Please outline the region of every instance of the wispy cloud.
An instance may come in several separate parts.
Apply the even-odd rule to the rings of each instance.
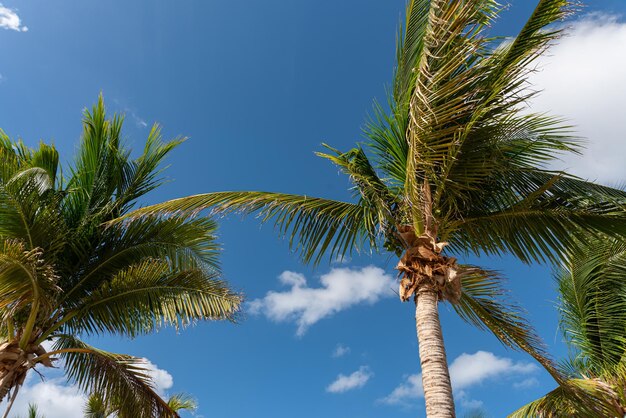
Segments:
[[[373,374],[367,366],[361,366],[358,370],[349,375],[340,374],[326,389],[327,392],[332,393],[341,393],[363,387],[369,381]]]
[[[320,278],[321,287],[308,287],[306,278],[301,274],[285,270],[279,277],[279,281],[291,289],[282,292],[270,291],[263,298],[254,300],[249,303],[249,311],[253,314],[263,314],[272,321],[281,322],[295,322],[297,326],[297,335],[302,336],[310,326],[323,319],[356,305],[373,304],[385,297],[393,296],[394,279],[379,268],[371,266],[360,269],[335,268]]]
[[[626,165],[622,163],[626,151],[626,133],[624,121],[624,99],[626,95],[626,84],[624,80],[624,70],[626,63],[626,22],[617,17],[603,14],[592,14],[570,24],[568,35],[564,37],[546,54],[539,61],[539,71],[531,75],[530,80],[534,88],[543,90],[532,102],[532,111],[542,112],[546,111],[566,118],[575,126],[577,133],[588,139],[587,148],[581,157],[568,156],[556,168],[564,168],[584,178],[611,183],[620,183],[626,180]]]
[[[343,344],[338,344],[335,348],[332,354],[332,358],[337,358],[342,357],[350,353],[351,350],[350,347],[342,345]]]
[[[482,405],[481,401],[472,400],[469,396],[468,389],[489,379],[519,376],[536,372],[539,368],[531,363],[515,362],[508,358],[498,357],[491,352],[479,351],[473,354],[461,354],[451,363],[449,368],[452,385],[458,400],[464,407],[475,408]],[[412,401],[423,398],[422,374],[415,374],[407,377],[404,382],[397,387],[386,397],[380,400],[381,402],[394,405],[408,405]]]
[[[12,30],[20,32],[24,32],[28,31],[28,27],[23,25],[20,18],[17,13],[16,9],[11,9],[4,6],[0,2],[0,28],[3,28],[7,30]]]
[[[145,128],[148,126],[148,122],[143,118],[139,114],[136,110],[123,103],[119,98],[113,98],[113,102],[125,115],[130,117],[138,128]]]
[[[516,389],[526,389],[533,388],[539,386],[539,380],[533,377],[522,380],[522,381],[514,383],[513,386]]]

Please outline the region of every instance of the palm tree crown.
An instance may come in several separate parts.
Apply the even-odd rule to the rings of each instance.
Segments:
[[[163,143],[158,125],[152,128],[142,153],[135,159],[121,141],[123,117],[107,118],[101,97],[92,110],[85,112],[82,137],[74,163],[62,174],[57,149],[42,142],[36,149],[27,148],[21,141],[16,143],[0,132],[0,312],[0,401],[12,391],[13,400],[29,371],[38,365],[51,366],[56,358],[62,359],[67,377],[88,392],[98,392],[106,400],[121,399],[130,417],[175,416],[175,412],[154,391],[150,378],[140,360],[131,356],[109,353],[93,347],[78,338],[86,336],[112,334],[131,338],[152,332],[165,326],[184,327],[198,320],[217,319],[234,320],[242,298],[219,279],[218,247],[215,241],[216,224],[209,218],[186,214],[163,216],[158,213],[140,219],[108,224],[127,213],[140,198],[160,185],[160,165],[168,153],[181,143],[182,139]],[[47,352],[44,342],[52,346]]]
[[[542,417],[577,416],[584,417],[622,417],[626,412],[626,342],[624,338],[626,331],[626,246],[625,241],[598,240],[592,242],[576,253],[562,266],[557,274],[557,281],[560,293],[561,327],[571,352],[571,358],[561,364],[562,374],[568,378],[563,384],[543,397],[516,411],[511,417],[537,416]]]
[[[517,38],[504,40],[487,36],[490,25],[503,8],[493,0],[410,0],[407,5],[406,22],[398,37],[397,60],[388,106],[375,105],[375,113],[366,129],[367,141],[346,153],[332,148],[318,155],[336,164],[353,182],[353,201],[345,202],[289,194],[261,192],[219,192],[183,198],[139,210],[130,216],[130,220],[162,211],[185,213],[211,207],[215,213],[258,212],[263,222],[273,220],[307,262],[318,263],[325,254],[334,258],[356,249],[386,250],[401,258],[397,268],[401,272],[400,297],[405,300],[415,297],[422,366],[439,364],[437,370],[423,372],[428,416],[454,416],[452,398],[436,303],[448,300],[465,321],[491,330],[504,344],[526,350],[548,368],[558,381],[562,378],[546,357],[539,340],[515,305],[503,299],[500,275],[474,266],[460,265],[452,254],[500,255],[509,252],[525,262],[558,261],[571,247],[588,236],[601,233],[622,234],[626,232],[625,192],[587,182],[566,173],[551,170],[549,165],[563,153],[579,151],[580,141],[571,128],[558,118],[530,112],[526,105],[536,93],[526,82],[536,60],[562,32],[552,25],[572,12],[568,0],[541,0]]]

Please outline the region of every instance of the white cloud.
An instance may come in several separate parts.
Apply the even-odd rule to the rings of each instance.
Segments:
[[[523,380],[519,382],[514,383],[513,386],[516,389],[527,389],[539,386],[539,382],[537,378],[532,377]]]
[[[171,374],[165,370],[157,367],[156,365],[145,358],[142,358],[144,364],[142,365],[148,370],[148,374],[152,377],[153,381],[155,387],[157,392],[162,396],[164,396],[166,391],[173,386],[173,378]]]
[[[515,362],[508,358],[498,357],[491,352],[479,351],[473,354],[461,354],[450,364],[449,369],[452,386],[458,399],[462,405],[472,409],[479,406],[480,401],[470,399],[466,389],[479,384],[488,379],[509,377],[519,375],[526,375],[537,371],[538,367],[531,363]],[[406,404],[411,400],[423,398],[424,394],[421,373],[407,376],[406,381],[394,389],[391,394],[381,400],[384,404]]]
[[[35,374],[31,373],[27,379],[26,383],[19,392],[11,412],[12,416],[26,416],[29,404],[33,403],[37,405],[40,414],[44,414],[46,418],[83,418],[83,411],[87,397],[83,393],[77,386],[67,384],[65,378],[58,376],[58,372],[52,371],[57,376],[43,381]],[[173,386],[173,379],[170,373],[158,367],[147,359],[143,358],[144,366],[153,379],[155,387],[160,396],[165,396],[165,392]],[[5,403],[0,403],[0,411],[5,407]]]
[[[483,406],[483,402],[479,400],[471,399],[466,391],[460,391],[455,394],[455,398],[456,402],[460,403],[461,406],[469,410],[481,408]]]
[[[297,335],[302,336],[310,326],[322,319],[354,306],[366,303],[371,304],[375,303],[382,298],[394,295],[392,288],[396,287],[394,279],[379,268],[371,266],[360,269],[335,268],[320,278],[321,287],[316,288],[308,287],[306,279],[302,274],[286,271],[279,276],[279,280],[283,285],[290,286],[290,289],[282,292],[269,291],[264,298],[254,300],[249,303],[249,311],[254,314],[263,314],[271,320],[278,322],[295,322],[298,326]]]
[[[343,393],[347,391],[363,387],[373,375],[368,366],[361,366],[358,370],[347,376],[342,374],[338,375],[335,381],[330,384],[326,389],[327,392],[334,393]]]
[[[626,83],[623,75],[626,64],[626,23],[613,16],[594,14],[572,23],[568,36],[563,37],[539,62],[540,71],[530,76],[530,80],[536,89],[544,90],[533,100],[531,110],[564,116],[576,127],[577,134],[587,139],[587,148],[582,157],[568,156],[555,168],[564,169],[582,177],[612,184],[623,182],[626,178],[626,166],[623,162],[626,151],[626,119],[624,115],[624,103],[626,99]]]
[[[31,375],[32,378],[27,380],[27,383],[20,389],[14,405],[11,412],[12,416],[26,416],[29,403],[33,403],[37,405],[39,412],[45,414],[45,418],[82,418],[86,400],[86,396],[76,387],[66,385],[64,378],[57,378],[48,380],[43,382],[39,381],[35,381],[38,377]]]
[[[22,32],[28,31],[28,27],[22,25],[20,17],[17,15],[16,10],[5,7],[0,3],[0,28]]]
[[[332,354],[332,357],[335,358],[343,357],[345,355],[349,354],[351,350],[350,347],[342,345],[343,344],[338,344],[335,348]]]

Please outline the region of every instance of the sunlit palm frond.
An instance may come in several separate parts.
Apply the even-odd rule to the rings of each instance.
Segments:
[[[382,222],[395,223],[394,214],[394,209],[399,203],[384,181],[380,179],[362,148],[355,148],[347,152],[343,153],[326,145],[327,148],[335,154],[330,154],[318,152],[316,155],[329,160],[338,166],[344,173],[348,175],[355,186],[355,194],[362,200],[362,204],[366,204],[371,206],[373,210],[377,212],[377,221]],[[370,225],[370,229],[375,229],[377,225]]]
[[[211,209],[212,213],[219,214],[235,213],[248,214],[257,213],[262,223],[273,221],[278,228],[281,234],[289,237],[291,247],[301,252],[304,262],[312,261],[318,263],[324,255],[329,254],[331,258],[350,253],[355,246],[363,247],[365,243],[375,248],[378,231],[371,228],[379,223],[376,212],[367,206],[338,201],[291,194],[264,192],[216,192],[177,199],[139,209],[128,214],[125,218],[136,218],[157,213],[192,213],[206,209]]]
[[[422,39],[421,58],[414,64],[415,84],[411,87],[409,112],[410,116],[407,137],[409,147],[405,193],[413,212],[413,220],[416,231],[422,231],[423,227],[419,221],[424,215],[419,211],[423,204],[422,182],[437,182],[443,167],[453,158],[466,130],[464,124],[471,119],[475,109],[475,100],[482,76],[476,69],[475,63],[481,58],[486,41],[482,33],[495,16],[499,7],[495,1],[448,2],[444,0],[430,1],[428,20]]]
[[[83,294],[87,294],[109,279],[119,271],[127,267],[141,262],[146,259],[165,259],[177,268],[183,269],[196,268],[203,269],[209,272],[219,272],[219,246],[216,241],[217,224],[210,218],[179,213],[171,216],[150,216],[122,221],[112,224],[97,234],[98,240],[73,241],[73,251],[89,256],[79,258],[79,265],[75,262],[68,266],[64,266],[68,272],[74,271],[80,266],[81,275],[67,275],[62,282],[66,291],[65,299],[76,296],[80,299]]]
[[[526,418],[530,417],[545,418],[577,417],[584,418],[611,417],[621,417],[624,411],[614,401],[616,394],[612,389],[602,382],[589,379],[571,379],[539,399],[528,404],[509,415],[509,418]]]
[[[106,418],[112,414],[113,412],[106,404],[103,398],[100,394],[96,393],[92,393],[88,398],[84,410],[84,414],[85,418]]]
[[[391,110],[387,113],[378,102],[374,104],[374,114],[370,118],[364,130],[365,135],[369,140],[367,144],[372,151],[376,158],[374,164],[385,175],[390,187],[395,195],[402,194],[406,180],[408,151],[408,144],[406,138],[406,132],[408,128],[409,115],[407,111],[401,109],[391,100],[389,106]]]
[[[31,249],[39,247],[51,252],[57,251],[65,233],[64,221],[59,209],[61,196],[52,190],[53,185],[51,178],[46,170],[36,167],[30,167],[17,172],[4,183],[0,183],[0,238],[7,239],[22,239]]]
[[[170,408],[175,411],[179,411],[184,410],[192,412],[196,410],[198,406],[197,402],[194,398],[187,394],[182,393],[173,395],[169,398],[167,402]]]
[[[234,292],[222,281],[218,280],[200,269],[186,270],[174,270],[168,262],[151,259],[138,264],[128,267],[75,303],[74,307],[66,311],[61,319],[63,323],[62,332],[77,334],[99,334],[108,333],[125,335],[131,337],[152,332],[165,326],[184,327],[200,320],[235,319],[242,301],[241,295]]]
[[[107,118],[103,99],[101,95],[97,103],[91,110],[84,110],[83,131],[75,162],[71,169],[71,175],[68,180],[67,188],[71,191],[65,200],[67,221],[70,226],[78,226],[83,217],[89,215],[93,216],[111,207],[115,194],[123,183],[124,179],[124,168],[129,158],[129,151],[124,148],[121,139],[121,130],[124,118],[115,114],[111,119]]]
[[[88,393],[97,393],[101,395],[105,404],[118,399],[123,406],[125,413],[138,418],[151,418],[155,416],[166,418],[177,418],[177,414],[156,394],[147,370],[143,361],[131,356],[110,353],[94,348],[71,336],[60,336],[54,345],[53,352],[59,352],[59,356],[65,361],[66,376],[83,390]]]
[[[184,138],[178,138],[168,142],[164,142],[162,136],[160,126],[155,124],[151,129],[145,144],[143,152],[137,159],[127,161],[123,168],[123,180],[116,195],[114,204],[120,213],[126,212],[134,203],[137,199],[161,185],[165,181],[159,177],[164,169],[160,168],[164,160],[168,154],[185,140]]]
[[[557,263],[573,249],[590,237],[602,233],[612,236],[623,236],[626,232],[626,192],[586,182],[562,173],[553,173],[536,170],[522,173],[511,179],[503,178],[499,194],[485,194],[483,201],[477,201],[473,210],[476,215],[469,214],[458,222],[451,222],[448,226],[452,232],[450,236],[446,236],[455,250],[469,250],[475,253],[500,254],[509,252],[525,262],[543,262],[547,260]]]
[[[584,361],[585,368],[580,371],[586,374],[600,375],[614,371],[626,358],[626,290],[626,243],[607,239],[601,239],[588,242],[584,249],[576,253],[563,265],[557,277],[560,295],[561,326],[566,337],[577,353],[577,357]]]

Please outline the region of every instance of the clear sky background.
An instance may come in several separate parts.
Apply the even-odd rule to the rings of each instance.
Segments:
[[[405,0],[217,0],[153,1],[5,0],[0,7],[0,128],[34,146],[39,139],[56,143],[66,161],[71,160],[81,129],[81,112],[103,92],[109,111],[126,112],[125,135],[129,144],[140,146],[154,120],[162,124],[166,137],[190,136],[169,160],[168,176],[174,180],[146,199],[145,204],[190,194],[222,190],[269,190],[348,199],[347,182],[334,167],[314,155],[323,141],[345,151],[362,139],[361,130],[375,98],[383,100],[392,75],[396,31],[404,10]],[[247,295],[246,313],[240,324],[203,323],[178,335],[168,330],[132,341],[103,337],[93,342],[107,349],[149,358],[161,393],[189,392],[198,399],[200,407],[195,416],[222,418],[345,418],[424,417],[413,304],[402,304],[392,292],[395,261],[382,256],[358,253],[345,260],[324,263],[315,270],[304,267],[269,225],[260,228],[255,219],[223,218],[219,235],[224,248],[223,267],[225,278]],[[590,3],[570,24],[570,33],[542,62],[543,70],[532,77],[535,87],[546,91],[533,105],[534,110],[550,110],[570,118],[589,139],[589,150],[583,158],[565,160],[562,165],[585,177],[619,185],[626,177],[625,112],[626,6],[622,0],[603,0]],[[477,407],[498,418],[553,388],[555,383],[526,355],[504,349],[494,337],[462,323],[446,304],[440,307],[459,416]],[[567,353],[559,332],[554,288],[549,266],[527,267],[507,257],[470,260],[503,272],[510,280],[511,296],[521,302],[555,358],[562,358]],[[54,372],[43,382],[33,375],[18,402],[16,413],[23,412],[28,401],[37,401],[47,418],[79,418],[84,400]],[[514,0],[492,31],[509,37],[517,32],[536,4],[535,0]]]

